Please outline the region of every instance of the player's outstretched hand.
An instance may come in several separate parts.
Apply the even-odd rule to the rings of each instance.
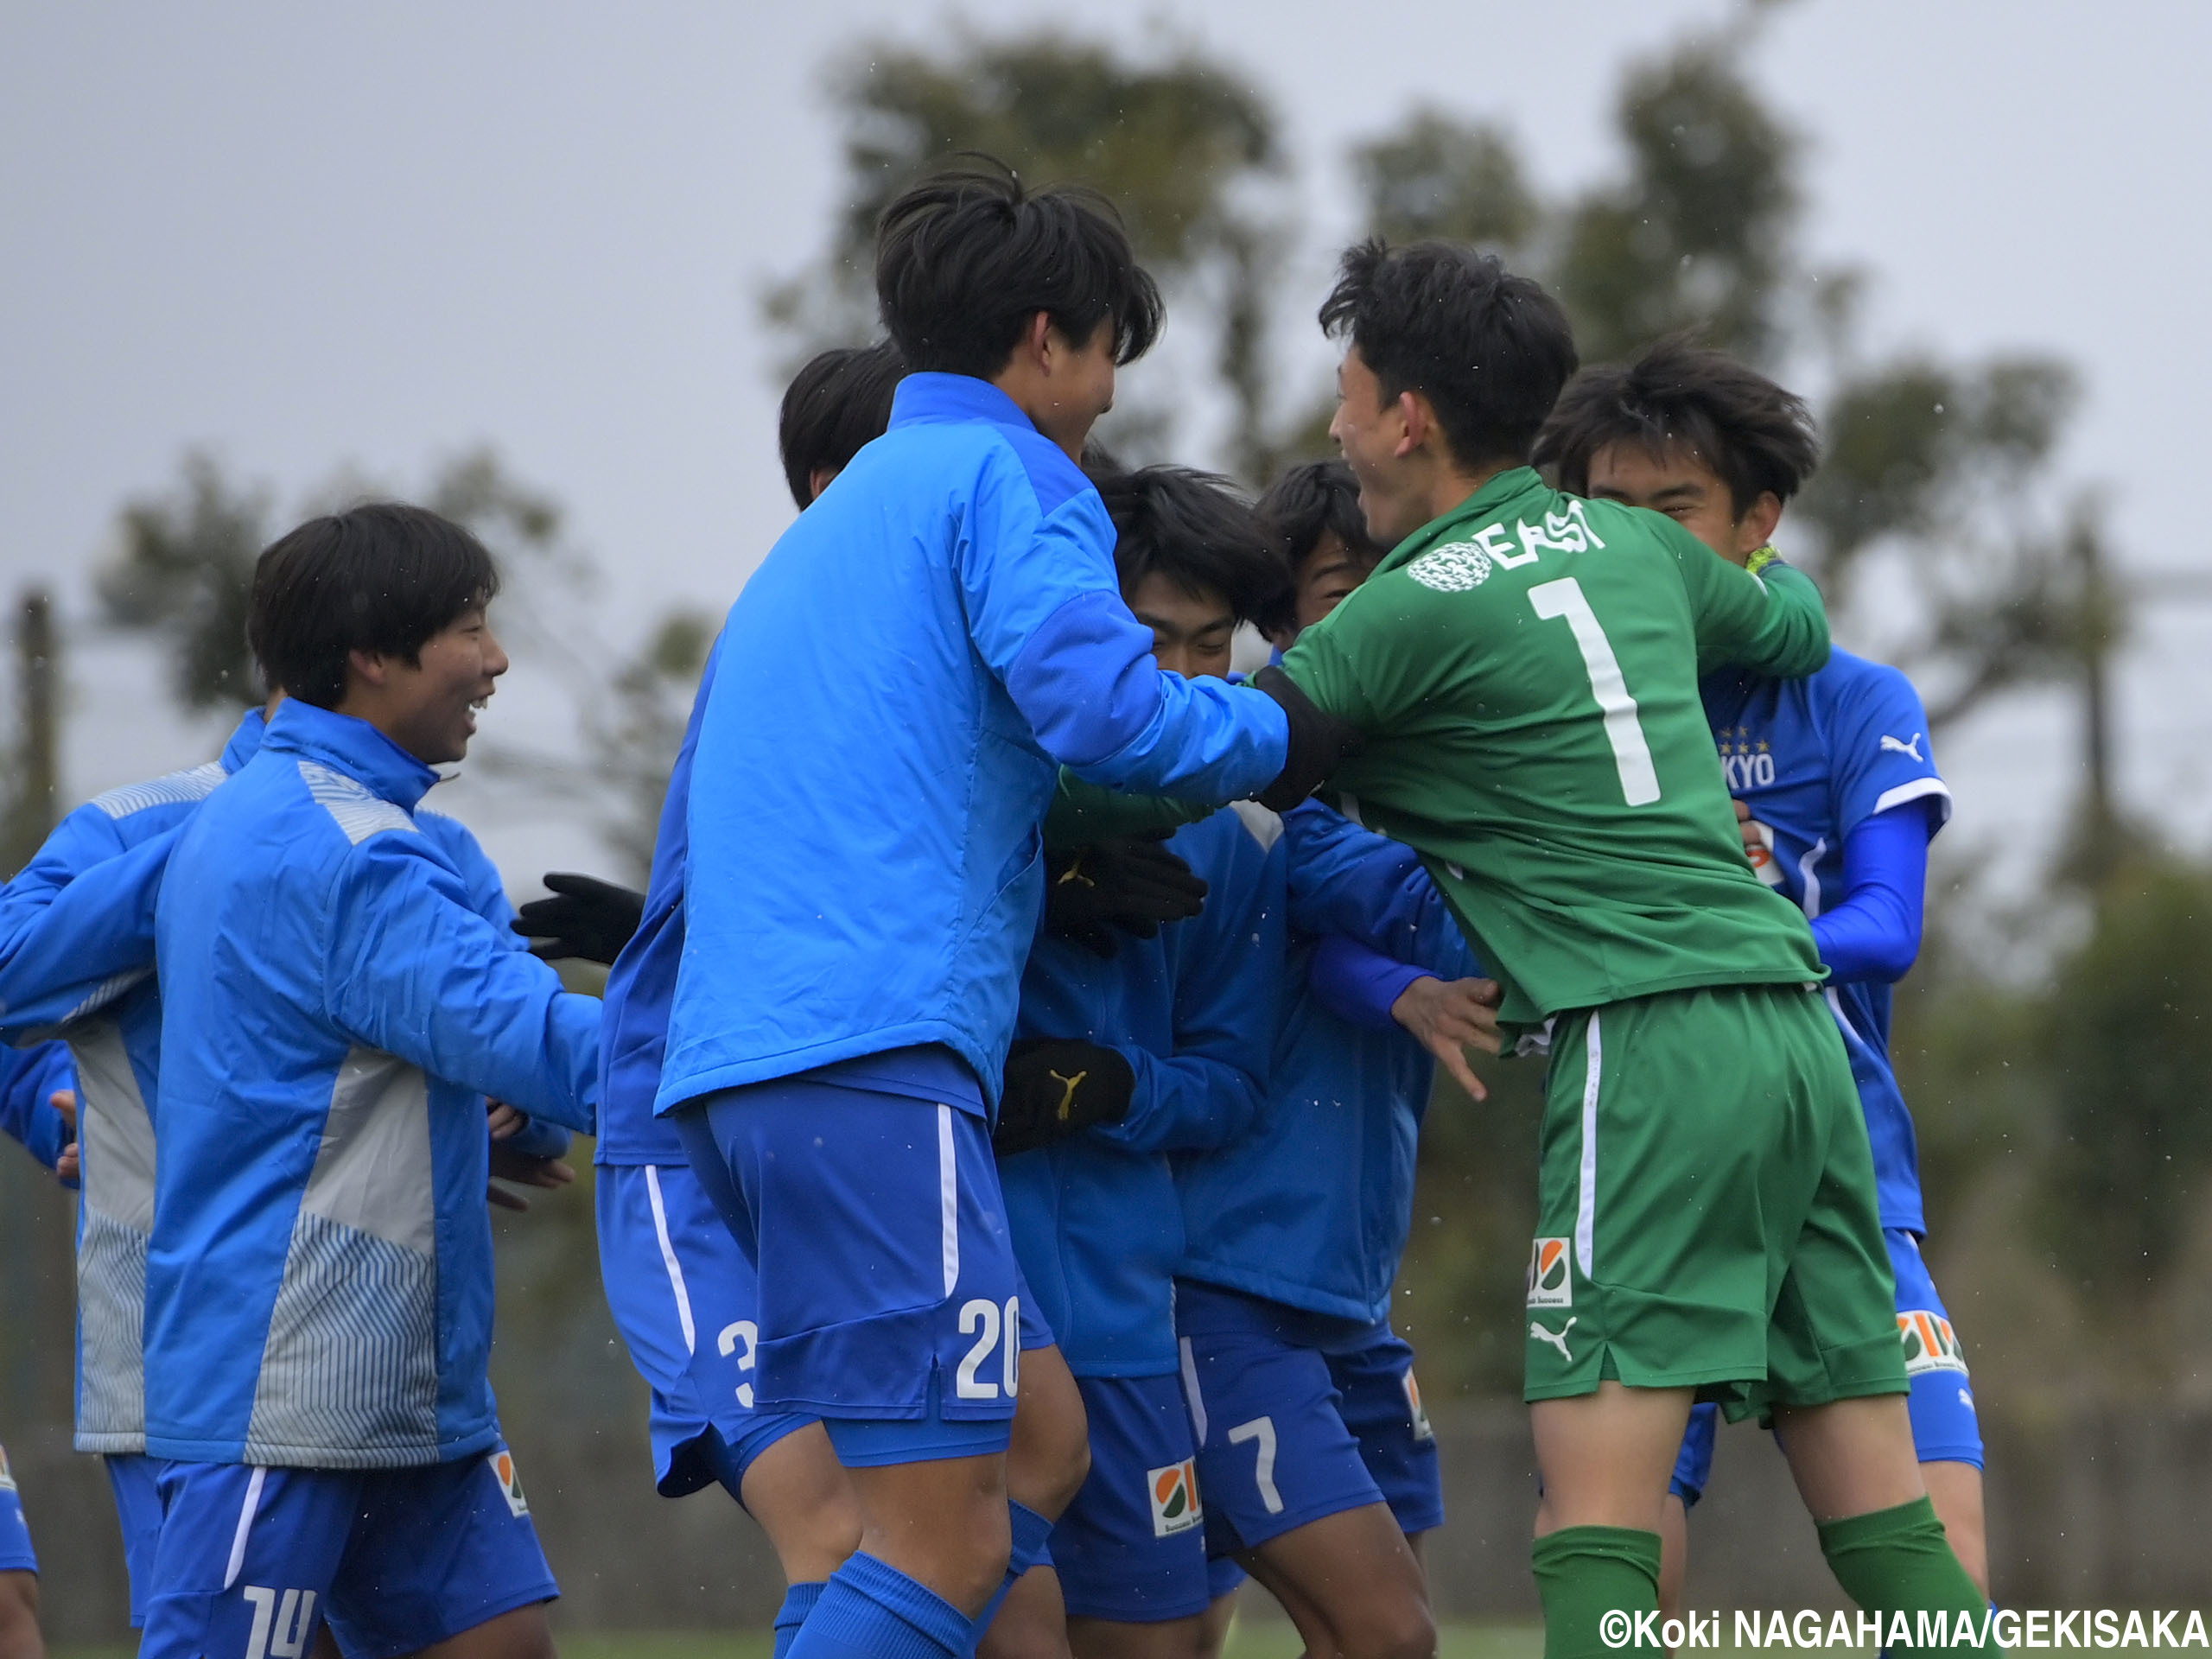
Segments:
[[[67,1126],[70,1138],[59,1153],[54,1173],[61,1185],[73,1189],[80,1184],[80,1157],[78,1136],[78,1101],[74,1090],[57,1090],[49,1094],[48,1103]]]
[[[1029,1039],[1014,1042],[1003,1071],[1004,1085],[993,1146],[1001,1157],[1051,1145],[1092,1126],[1119,1122],[1128,1113],[1135,1089],[1135,1073],[1128,1059],[1115,1049],[1078,1039]]]
[[[494,1206],[524,1212],[531,1208],[529,1198],[500,1185],[502,1181],[545,1190],[556,1190],[575,1181],[576,1171],[564,1160],[557,1158],[542,1158],[516,1152],[496,1140],[491,1146],[491,1182],[487,1188],[487,1201]]]
[[[1763,827],[1752,822],[1751,805],[1744,800],[1737,799],[1732,803],[1741,837],[1747,854],[1766,849],[1766,843],[1762,835]]]
[[[1288,721],[1289,733],[1286,763],[1281,773],[1255,798],[1262,805],[1278,812],[1287,811],[1306,798],[1334,771],[1340,760],[1360,752],[1364,743],[1357,728],[1318,707],[1280,666],[1269,665],[1255,673],[1250,683],[1281,705]]]
[[[1426,976],[1409,985],[1391,1008],[1392,1016],[1428,1050],[1472,1100],[1484,1101],[1488,1092],[1466,1060],[1465,1049],[1473,1048],[1496,1056],[1503,1046],[1496,1013],[1502,1000],[1502,989],[1493,980],[1471,978],[1446,982]]]
[[[531,952],[543,959],[578,958],[610,966],[641,924],[645,898],[635,890],[576,873],[547,873],[543,880],[553,896],[521,905],[512,926],[516,931],[532,939]]]
[[[1142,938],[1155,938],[1160,925],[1198,916],[1209,887],[1181,858],[1160,845],[1161,835],[1115,838],[1050,857],[1045,925],[1052,934],[1074,941],[1104,958],[1116,955],[1118,931]]]

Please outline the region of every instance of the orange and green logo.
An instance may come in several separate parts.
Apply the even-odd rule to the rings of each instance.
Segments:
[[[1567,1307],[1573,1305],[1568,1239],[1539,1237],[1534,1241],[1528,1276],[1527,1306],[1530,1307]]]
[[[513,1456],[508,1449],[503,1446],[488,1456],[486,1460],[500,1487],[502,1494],[513,1516],[520,1518],[529,1516],[529,1506],[519,1481]]]
[[[1896,1315],[1909,1376],[1936,1370],[1951,1370],[1963,1374],[1968,1371],[1962,1348],[1948,1319],[1929,1310],[1907,1310]]]
[[[1155,1537],[1166,1537],[1203,1524],[1203,1510],[1198,1498],[1195,1459],[1148,1471],[1147,1479]]]

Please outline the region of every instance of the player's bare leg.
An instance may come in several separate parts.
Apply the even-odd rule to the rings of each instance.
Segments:
[[[556,1651],[543,1602],[512,1610],[447,1640],[421,1650],[416,1659],[554,1659]]]
[[[978,1659],[1069,1659],[1071,1633],[1058,1573],[1050,1565],[1033,1567],[1013,1587],[977,1648]]]
[[[762,1452],[746,1471],[743,1482],[743,1504],[767,1535],[788,1584],[825,1581],[859,1548],[861,1530],[860,1510],[850,1481],[821,1424],[816,1422],[784,1437]]]
[[[1905,1395],[1900,1394],[1843,1401],[1813,1408],[1777,1408],[1775,1430],[1801,1495],[1817,1523],[1894,1508],[1927,1495],[1914,1451]]]
[[[1068,1619],[1068,1640],[1076,1659],[1198,1659],[1205,1616],[1195,1616],[1154,1624],[1078,1618]]]
[[[848,1469],[861,1519],[861,1549],[941,1598],[971,1618],[978,1616],[1005,1579],[1010,1550],[1006,1452]]]
[[[1346,1659],[1431,1659],[1436,1650],[1435,1628],[1427,1605],[1422,1566],[1387,1504],[1377,1503],[1331,1515],[1278,1536],[1236,1558],[1252,1577],[1277,1597],[1298,1626],[1310,1655],[1337,1654]]]
[[[1007,1497],[1048,1519],[1057,1520],[1080,1490],[1090,1467],[1087,1419],[1078,1387],[1057,1345],[1022,1352],[1018,1399],[1007,1467]],[[1069,1630],[1057,1573],[1048,1565],[1032,1568],[1011,1590],[978,1649],[979,1659],[1065,1659],[1069,1652]]]
[[[0,1659],[45,1659],[46,1651],[38,1620],[38,1578],[35,1573],[17,1570],[0,1573]]]
[[[1694,1393],[1687,1389],[1630,1389],[1615,1381],[1605,1381],[1592,1395],[1534,1402],[1531,1420],[1544,1494],[1535,1531],[1539,1538],[1568,1527],[1597,1526],[1659,1532],[1662,1504],[1687,1426]]]
[[[1921,1463],[1921,1476],[1955,1555],[1986,1599],[1990,1594],[1990,1586],[1982,1471],[1970,1463],[1947,1460]]]
[[[1198,1659],[1220,1659],[1236,1616],[1239,1587],[1213,1599],[1201,1618],[1198,1641]]]
[[[1664,1619],[1679,1619],[1683,1614],[1689,1538],[1687,1520],[1687,1507],[1681,1497],[1670,1491],[1664,1497],[1661,1515],[1662,1560],[1658,1583],[1659,1608]]]

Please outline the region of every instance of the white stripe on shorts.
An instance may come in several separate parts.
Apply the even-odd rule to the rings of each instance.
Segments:
[[[1179,1341],[1182,1380],[1198,1446],[1203,1450],[1207,1435],[1207,1418],[1196,1370],[1193,1347],[1191,1338],[1182,1337]]]
[[[257,1465],[252,1468],[233,1538],[223,1586],[226,1592],[233,1586],[241,1574],[252,1525],[264,1484],[267,1469]]]
[[[678,1257],[673,1249],[657,1167],[650,1164],[644,1166],[650,1203],[658,1248],[668,1274],[687,1353],[696,1355],[696,1328],[688,1288]]]
[[[1576,1258],[1585,1280],[1593,1277],[1592,1265],[1596,1200],[1598,1106],[1602,1071],[1602,1050],[1599,1013],[1594,1009],[1589,1016],[1586,1038],[1586,1079],[1582,1106],[1578,1215],[1574,1237]]]
[[[957,1220],[957,1186],[952,1107],[939,1103],[938,1121],[940,1189],[941,1246],[944,1296],[952,1296],[958,1281],[960,1267]]]

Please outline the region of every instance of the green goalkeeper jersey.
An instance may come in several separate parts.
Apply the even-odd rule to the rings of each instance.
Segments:
[[[1367,747],[1339,768],[1331,785],[1353,817],[1418,849],[1506,996],[1503,1018],[1527,1026],[1559,1013],[1687,987],[1818,981],[1824,975],[1806,919],[1789,900],[1758,880],[1748,862],[1698,690],[1700,668],[1730,662],[1787,678],[1817,671],[1829,652],[1826,614],[1814,584],[1788,566],[1770,563],[1757,575],[1719,557],[1670,519],[1655,512],[1558,493],[1524,467],[1497,474],[1465,502],[1406,539],[1332,614],[1304,632],[1282,664],[1313,702],[1361,729]]]

